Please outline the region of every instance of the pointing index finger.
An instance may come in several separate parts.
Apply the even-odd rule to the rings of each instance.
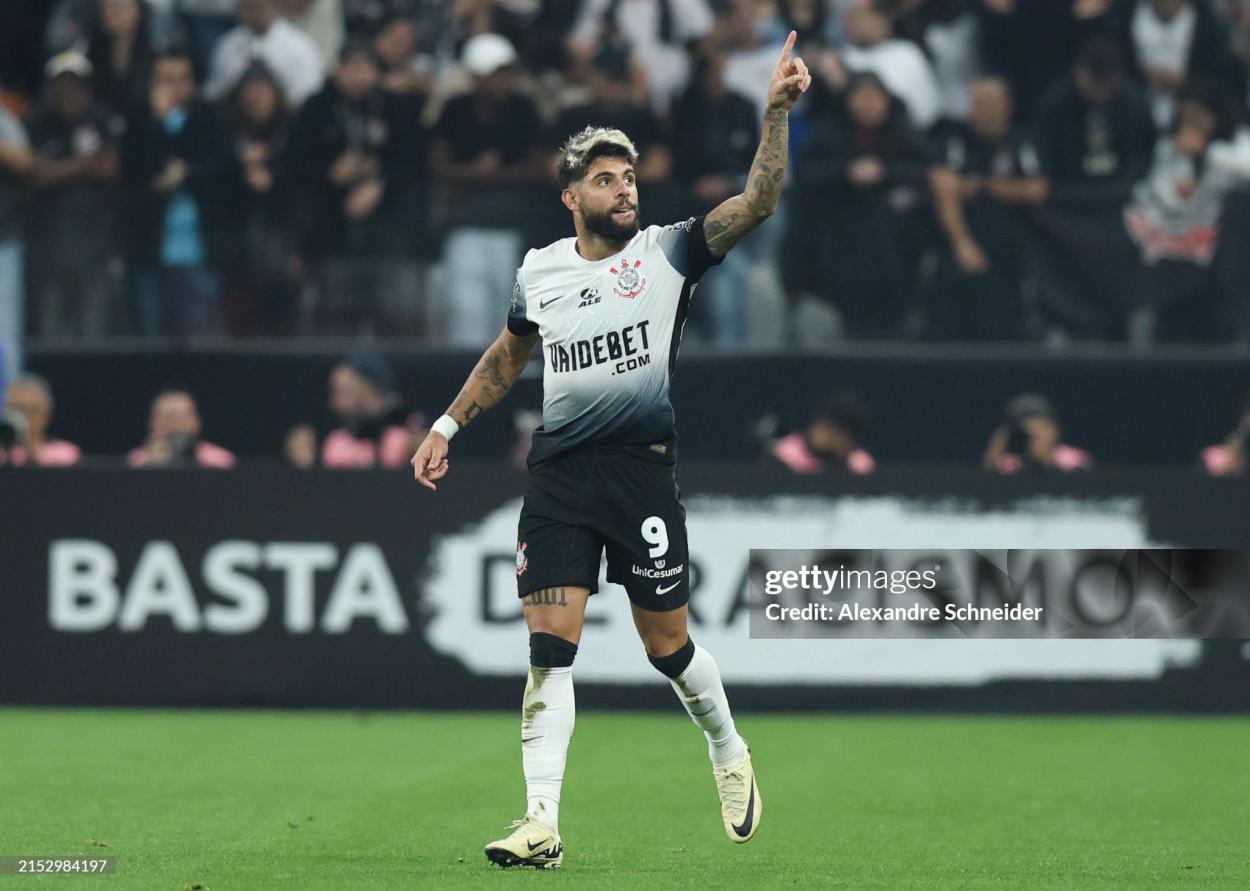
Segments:
[[[783,65],[789,61],[790,55],[797,37],[797,32],[792,30],[789,34],[779,61],[779,65]]]

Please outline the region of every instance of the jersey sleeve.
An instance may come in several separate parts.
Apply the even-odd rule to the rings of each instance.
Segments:
[[[524,337],[532,334],[538,331],[538,325],[532,321],[528,319],[526,297],[522,270],[518,268],[507,321],[507,328],[514,335]]]
[[[657,237],[659,245],[671,265],[688,280],[698,281],[708,269],[720,263],[724,259],[714,257],[709,250],[704,229],[704,216],[699,216],[662,228]]]

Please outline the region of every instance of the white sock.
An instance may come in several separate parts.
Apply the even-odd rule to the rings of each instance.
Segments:
[[[670,681],[694,723],[703,730],[708,741],[710,759],[715,767],[723,767],[738,762],[745,753],[745,743],[737,733],[716,662],[708,652],[696,644],[694,656],[686,669],[676,678]]]
[[[545,823],[558,833],[559,804],[569,744],[574,730],[575,708],[572,668],[545,668],[531,667],[524,695],[521,731],[523,765],[527,789],[527,814]]]

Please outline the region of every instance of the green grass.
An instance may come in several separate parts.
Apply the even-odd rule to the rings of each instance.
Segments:
[[[0,855],[113,854],[118,875],[94,877],[0,876],[0,889],[56,886],[179,889],[198,883],[207,889],[492,888],[765,888],[812,885],[858,888],[1041,888],[1244,887],[1250,884],[1250,720],[741,716],[740,725],[752,744],[766,808],[759,835],[748,846],[733,846],[724,838],[701,734],[681,715],[581,714],[572,748],[561,815],[567,858],[560,874],[495,870],[480,852],[523,808],[517,720],[511,715],[78,711],[0,709]]]

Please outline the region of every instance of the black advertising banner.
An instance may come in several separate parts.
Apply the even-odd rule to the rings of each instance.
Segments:
[[[516,598],[516,527],[525,481],[522,473],[471,463],[459,465],[434,494],[418,488],[404,473],[338,473],[249,468],[232,471],[0,471],[0,497],[7,519],[0,541],[0,703],[225,706],[516,708],[528,657],[525,626]],[[1107,632],[1126,640],[991,639],[968,624],[961,639],[885,639],[879,634],[823,639],[755,639],[751,631],[762,605],[752,601],[753,550],[803,548],[803,561],[827,566],[826,554],[906,549],[919,559],[973,548],[992,564],[998,552],[1064,554],[1075,548],[1151,554],[1198,547],[1243,549],[1250,545],[1250,484],[1207,480],[1192,474],[1111,472],[1068,478],[1001,478],[966,470],[900,470],[860,479],[805,478],[757,465],[685,465],[678,471],[689,524],[692,635],[715,654],[742,708],[1094,709],[1250,710],[1250,662],[1241,641],[1202,642],[1194,636],[1175,639]],[[590,707],[668,707],[672,694],[644,658],[622,591],[604,581],[590,604],[578,659],[579,702]]]

